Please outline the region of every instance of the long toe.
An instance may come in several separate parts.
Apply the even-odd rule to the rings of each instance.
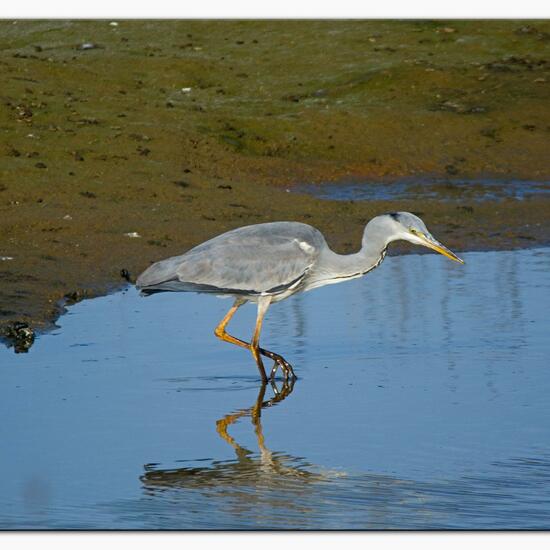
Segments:
[[[279,363],[276,361],[274,361],[273,367],[272,367],[270,375],[270,379],[273,381],[275,378],[277,371],[279,367]]]
[[[295,375],[291,365],[280,355],[271,351],[260,348],[260,352],[261,354],[274,360],[274,364],[271,370],[270,377],[272,381],[275,377],[279,368],[283,371],[284,379],[287,380],[290,378],[297,379],[296,375]]]
[[[295,374],[292,367],[283,357],[279,357],[279,359],[277,362],[281,368],[283,372],[285,381],[287,381],[290,379],[295,379],[297,378]]]
[[[296,380],[297,378],[292,368],[288,363],[287,366],[287,367],[284,373],[285,375],[285,381],[292,380]]]

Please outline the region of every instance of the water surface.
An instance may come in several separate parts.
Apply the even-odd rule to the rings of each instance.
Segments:
[[[293,191],[312,195],[323,199],[336,200],[409,200],[421,199],[425,200],[434,199],[453,202],[498,200],[507,199],[523,200],[527,198],[550,195],[550,182],[546,182],[522,180],[512,180],[508,181],[484,179],[476,180],[470,180],[435,178],[435,179],[404,178],[398,181],[384,182],[347,182],[316,184],[305,184],[294,187]]]
[[[392,257],[364,278],[299,295],[270,308],[264,328],[264,346],[284,354],[293,364],[300,379],[275,399],[272,387],[262,389],[255,365],[245,351],[216,340],[212,330],[232,303],[206,296],[163,294],[141,299],[134,289],[74,305],[59,321],[60,329],[41,337],[27,355],[0,348],[1,528],[170,529],[391,529],[550,528],[550,382],[548,329],[550,248],[521,251],[466,253],[464,267],[433,254]],[[252,332],[255,310],[247,305],[235,317],[229,330],[244,338]]]

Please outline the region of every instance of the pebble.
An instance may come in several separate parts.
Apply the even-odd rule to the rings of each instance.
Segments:
[[[97,49],[99,46],[97,44],[93,43],[84,43],[77,46],[78,51],[79,50],[86,50]]]

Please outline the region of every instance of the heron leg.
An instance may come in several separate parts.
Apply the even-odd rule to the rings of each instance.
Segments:
[[[285,381],[286,383],[289,379],[296,380],[297,378],[290,364],[280,355],[260,347],[259,346],[259,341],[262,324],[264,316],[271,302],[271,297],[267,296],[259,299],[258,304],[258,313],[255,332],[251,344],[251,351],[259,367],[261,366],[260,372],[264,369],[260,354],[270,358],[275,362],[271,370],[270,379],[273,380],[279,367],[283,370]],[[262,377],[264,384],[267,380],[267,376],[265,379]]]
[[[252,340],[250,345],[250,349],[258,366],[262,379],[263,384],[267,383],[267,378],[261,355],[259,344],[260,335],[264,316],[271,302],[271,296],[260,297],[258,301],[258,311],[255,329]]]
[[[239,307],[247,301],[238,297],[234,303],[234,304],[216,328],[214,332],[216,336],[224,341],[246,348],[251,350],[257,364],[263,384],[267,383],[267,378],[263,364],[263,363],[258,352],[258,346],[244,341],[227,333],[225,329],[227,325]],[[259,333],[261,329],[261,322],[269,304],[269,301],[260,315],[260,304],[258,310],[258,319],[256,325],[255,337],[259,338]]]
[[[263,318],[271,302],[271,297],[267,296],[259,299],[258,304],[258,315],[255,332],[253,337],[251,350],[257,362],[261,362],[260,354],[270,358],[275,362],[271,370],[270,379],[273,380],[279,367],[283,370],[285,380],[291,378],[295,380],[297,378],[293,371],[292,366],[280,355],[265,349],[259,347],[259,339]]]
[[[250,344],[244,341],[230,335],[225,331],[225,328],[239,307],[245,303],[245,300],[237,298],[234,303],[234,304],[228,312],[215,329],[214,333],[216,336],[224,341],[250,349]]]
[[[271,301],[271,297],[267,297],[258,301],[258,314],[255,331],[252,344],[230,335],[225,331],[226,327],[238,308],[244,304],[246,300],[239,298],[235,300],[234,304],[215,329],[215,335],[222,340],[251,350],[258,366],[263,383],[267,382],[267,378],[261,357],[263,355],[273,360],[274,364],[270,374],[270,379],[273,380],[279,367],[283,370],[285,380],[296,380],[297,378],[290,364],[280,355],[265,349],[259,347],[259,341],[263,318]]]

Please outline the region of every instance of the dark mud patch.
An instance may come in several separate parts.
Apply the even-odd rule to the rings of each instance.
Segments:
[[[4,335],[6,343],[9,347],[13,347],[15,353],[27,353],[32,346],[35,340],[35,333],[28,323],[19,321],[15,321],[8,324],[4,329]]]

